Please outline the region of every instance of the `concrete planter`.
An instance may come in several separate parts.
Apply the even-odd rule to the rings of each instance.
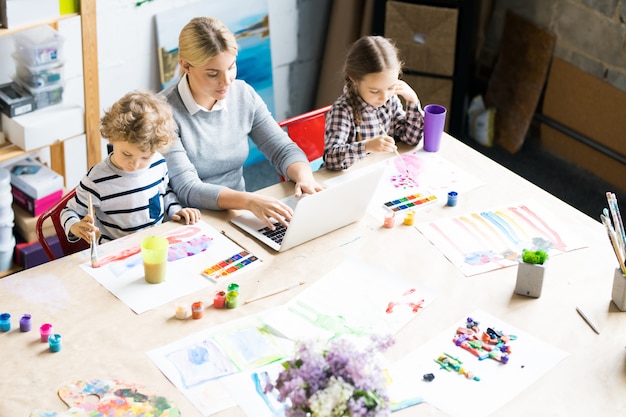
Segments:
[[[613,284],[612,289],[612,300],[620,311],[626,311],[626,278],[619,267],[615,269]]]
[[[516,285],[514,292],[520,295],[537,298],[541,296],[543,282],[547,264],[547,261],[542,264],[531,264],[520,262],[518,266]]]

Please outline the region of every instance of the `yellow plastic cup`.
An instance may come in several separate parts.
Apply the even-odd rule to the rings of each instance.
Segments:
[[[169,243],[166,238],[158,236],[151,236],[143,239],[141,243],[141,251],[144,264],[144,272],[146,282],[153,284],[161,283],[165,281]]]

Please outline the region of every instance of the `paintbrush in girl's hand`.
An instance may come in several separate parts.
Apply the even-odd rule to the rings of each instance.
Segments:
[[[410,179],[411,177],[410,173],[407,166],[406,166],[405,162],[401,156],[396,148],[394,151],[397,157],[401,163],[402,167],[404,170],[408,178]],[[389,136],[386,133],[382,124],[380,124],[381,134],[385,136]]]
[[[98,260],[97,247],[97,243],[95,233],[95,231],[91,238],[90,246],[91,254],[91,265],[93,269],[99,267]],[[88,194],[88,213],[91,217],[95,225],[95,217],[92,202],[92,198],[91,194]]]

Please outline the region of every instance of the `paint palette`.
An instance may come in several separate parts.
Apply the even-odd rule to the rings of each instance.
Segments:
[[[204,270],[202,274],[216,283],[221,278],[236,272],[245,267],[258,260],[259,258],[245,250],[244,250]]]
[[[385,208],[393,212],[396,212],[411,208],[416,208],[433,203],[437,201],[437,197],[433,194],[430,193],[418,192],[407,196],[392,200],[385,203],[383,205]]]

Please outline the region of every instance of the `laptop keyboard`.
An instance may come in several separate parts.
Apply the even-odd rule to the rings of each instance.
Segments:
[[[286,231],[288,228],[280,223],[276,222],[272,224],[274,224],[275,228],[276,229],[272,230],[268,227],[261,228],[258,231],[276,243],[281,244]]]

